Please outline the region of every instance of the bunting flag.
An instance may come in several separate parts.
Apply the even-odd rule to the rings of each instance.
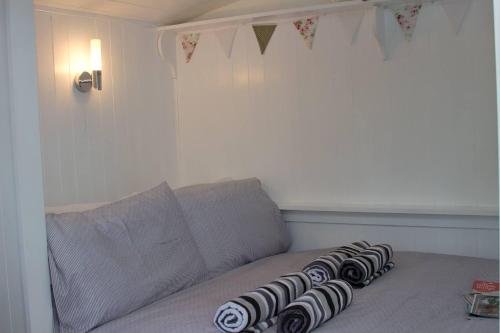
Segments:
[[[293,23],[295,27],[303,38],[305,43],[308,48],[312,50],[317,28],[319,21],[319,17],[310,17],[312,18],[307,18],[295,21]]]
[[[339,11],[336,15],[339,19],[343,26],[345,31],[351,39],[351,44],[354,43],[357,37],[365,12],[364,10],[348,10],[344,11]]]
[[[231,58],[235,38],[238,30],[238,27],[232,27],[226,29],[215,31],[215,35],[217,38],[221,46],[222,47],[227,58]]]
[[[184,50],[186,63],[189,63],[191,60],[197,45],[200,37],[200,33],[191,33],[187,34],[183,34],[181,37],[181,42],[183,50]]]
[[[374,32],[375,38],[378,43],[384,61],[388,60],[388,53],[387,44],[388,42],[386,28],[385,9],[377,6],[375,9],[375,21]]]
[[[270,24],[268,25],[253,25],[253,29],[255,33],[261,52],[262,56],[264,54],[271,39],[276,29],[277,25],[275,24]]]
[[[402,29],[404,33],[405,37],[407,41],[411,41],[413,34],[422,5],[421,3],[417,4],[399,4],[390,6],[398,23]]]
[[[472,0],[441,0],[441,4],[444,10],[455,33],[458,34],[460,30],[466,15],[470,7]]]
[[[171,31],[167,32],[168,31],[161,31],[158,38],[157,42],[158,50],[162,59],[167,62],[168,66],[170,67],[172,78],[177,78],[177,50],[176,46],[177,40],[177,34]]]

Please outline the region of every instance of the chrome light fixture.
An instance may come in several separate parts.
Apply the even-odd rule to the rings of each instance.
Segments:
[[[102,89],[102,67],[101,44],[101,39],[92,39],[90,42],[90,49],[91,53],[90,55],[92,74],[86,71],[79,74],[75,77],[75,85],[77,89],[81,92],[89,92],[92,87],[100,92]]]

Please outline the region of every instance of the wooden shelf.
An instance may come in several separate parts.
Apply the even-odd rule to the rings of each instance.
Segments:
[[[361,213],[376,214],[402,214],[425,215],[440,215],[463,216],[498,216],[498,207],[490,206],[428,206],[394,205],[376,205],[354,204],[322,204],[322,205],[302,203],[284,203],[279,205],[280,209],[284,211],[313,212]]]
[[[349,10],[365,8],[370,8],[376,6],[386,6],[392,4],[411,2],[410,0],[369,0],[365,1],[359,0],[346,0],[324,5],[319,5],[296,8],[279,10],[236,16],[196,21],[173,25],[158,27],[158,31],[167,32],[182,32],[210,30],[215,30],[230,26],[235,26],[252,23],[256,23],[277,22],[299,17],[325,15],[335,12]],[[436,0],[424,0],[421,2],[433,2]]]

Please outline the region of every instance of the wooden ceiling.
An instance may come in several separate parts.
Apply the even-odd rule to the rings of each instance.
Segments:
[[[34,0],[35,5],[39,7],[48,7],[61,9],[81,11],[112,16],[137,20],[151,23],[157,25],[168,25],[186,22],[197,18],[202,19],[222,17],[254,13],[258,12],[323,4],[344,0]]]
[[[199,16],[211,11],[232,3],[239,0],[34,0],[35,5],[39,6],[81,11],[132,19],[158,24],[170,24],[183,22]]]

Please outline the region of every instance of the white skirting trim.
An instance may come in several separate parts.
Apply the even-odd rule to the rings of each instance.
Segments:
[[[499,228],[498,216],[439,215],[419,214],[348,212],[320,211],[308,210],[283,210],[284,217],[288,224],[293,240],[292,250],[303,250],[332,247],[349,242],[362,239],[375,243],[384,242],[390,243],[397,251],[415,251],[499,259]]]

